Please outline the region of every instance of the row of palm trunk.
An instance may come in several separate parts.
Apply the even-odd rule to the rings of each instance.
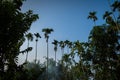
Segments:
[[[55,67],[56,65],[56,56],[58,44],[59,44],[60,48],[61,47],[62,56],[63,58],[64,51],[64,47],[67,46],[67,53],[69,53],[69,48],[71,48],[72,44],[73,43],[67,40],[65,41],[60,41],[60,42],[56,40],[55,40],[51,43],[54,45],[55,59]],[[44,36],[46,40],[47,46],[47,66],[46,70],[47,74],[47,79],[48,77],[48,66],[49,52],[49,33],[50,35],[52,31],[53,33],[53,29],[48,28],[44,28],[43,30],[42,28],[42,32],[44,32]],[[35,38],[36,44],[35,48],[36,46],[35,50],[36,48],[35,53],[35,64],[37,61],[37,49],[38,39],[41,38],[40,34],[39,33],[35,33],[34,36],[35,34],[36,40]],[[26,36],[26,37],[28,41],[27,48],[29,48],[29,45],[30,41],[33,41],[33,35],[32,33],[28,33]],[[27,50],[26,58],[25,62],[29,61],[28,60],[28,52]],[[63,62],[62,61],[62,63],[63,63]]]
[[[69,48],[71,48],[72,44],[72,42],[68,41],[69,40],[63,41],[57,42],[59,41],[55,40],[51,43],[54,45],[55,57],[55,63],[56,61],[56,56],[58,43],[59,43],[61,48],[62,56],[63,57],[64,52],[64,48],[67,43],[68,45],[67,46],[68,48],[67,53],[69,53]],[[48,78],[48,65],[49,51],[49,34],[52,34],[50,33],[54,31],[54,30],[50,28],[46,28],[42,29],[42,32],[44,32],[44,36],[46,40],[47,46],[47,70],[46,68],[47,76],[47,80]],[[37,49],[38,39],[42,37],[41,36],[39,33],[35,33],[34,36],[36,37],[35,42],[36,40],[36,44],[35,48],[36,46],[35,50],[36,48],[35,53],[35,64],[37,61]],[[88,18],[89,20],[89,18],[92,19],[93,19],[94,23],[94,25],[96,25],[95,20],[96,22],[97,18],[95,15],[97,13],[93,12],[90,12]],[[26,33],[26,37],[28,41],[27,48],[29,48],[29,45],[30,41],[33,41],[33,34],[32,33],[28,33],[27,35]],[[28,50],[26,54],[26,58],[25,62],[29,61],[28,60]],[[56,62],[55,65],[56,67]]]

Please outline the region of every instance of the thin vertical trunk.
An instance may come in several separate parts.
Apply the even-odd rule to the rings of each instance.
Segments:
[[[36,48],[35,59],[35,64],[37,60],[37,40],[36,43]]]
[[[56,66],[56,50],[55,52],[55,68]]]
[[[63,74],[66,73],[64,72],[64,68],[63,69],[64,65],[63,65],[63,60],[62,59],[64,54],[64,48],[61,48],[62,56],[61,60],[62,60],[62,72],[63,72]],[[65,77],[65,80],[66,80],[66,77]],[[67,76],[65,75],[65,76]]]
[[[56,50],[55,52],[55,69],[56,67]],[[54,74],[55,80],[56,80],[56,74],[54,69]]]
[[[67,52],[69,55],[69,47],[67,47]]]
[[[64,48],[61,48],[62,54],[62,58],[64,54]]]
[[[94,20],[94,26],[96,26],[96,22]]]
[[[47,80],[48,80],[49,76],[48,75],[48,64],[49,52],[48,43],[48,39],[47,42]]]
[[[26,54],[26,58],[25,62],[27,62],[28,56],[28,50]],[[28,42],[27,48],[29,48],[29,39]]]
[[[61,59],[61,61],[64,54],[64,48],[61,48],[62,55]],[[62,64],[63,66],[63,62],[62,60]]]
[[[84,76],[83,76],[85,79],[85,73],[83,65],[83,62],[80,54],[80,58],[81,66],[83,73]]]

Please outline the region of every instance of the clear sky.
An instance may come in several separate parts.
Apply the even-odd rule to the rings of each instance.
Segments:
[[[94,25],[92,21],[87,19],[87,15],[88,16],[90,11],[96,11],[97,13],[98,21],[95,22],[97,23],[95,24],[100,25],[105,23],[102,18],[103,15],[105,11],[109,11],[110,9],[109,5],[108,4],[108,0],[26,0],[23,5],[22,7],[22,11],[24,12],[30,9],[33,10],[34,13],[39,15],[39,19],[31,25],[31,30],[28,32],[34,33],[39,32],[42,37],[42,39],[39,39],[38,46],[38,59],[42,61],[41,62],[44,60],[43,56],[46,56],[46,45],[44,37],[44,33],[42,33],[42,29],[45,28],[53,28],[54,30],[54,32],[50,34],[50,38],[49,43],[50,43],[49,50],[50,51],[49,55],[50,57],[54,57],[54,52],[53,48],[54,48],[52,44],[51,43],[54,39],[59,40],[57,41],[64,40],[68,39],[66,40],[74,41],[78,40],[81,42],[87,41],[90,31],[93,27],[93,25]],[[33,48],[32,52],[29,53],[29,58],[28,56],[29,61],[33,61],[35,54],[35,39],[34,41],[30,43],[30,47],[31,45]],[[24,61],[25,57],[25,55],[20,55],[19,60],[20,63]],[[57,59],[58,58],[59,60],[61,55],[60,53],[60,49],[58,49]],[[27,46],[26,42],[21,48],[21,50],[25,49]],[[111,2],[115,0],[110,0]]]

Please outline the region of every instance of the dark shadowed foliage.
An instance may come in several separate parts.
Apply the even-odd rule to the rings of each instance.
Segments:
[[[23,51],[20,51],[20,47],[23,43],[25,39],[24,38],[25,33],[29,30],[32,22],[37,21],[35,20],[39,17],[35,14],[33,14],[32,10],[27,11],[26,13],[22,13],[21,11],[21,7],[24,0],[0,0],[0,80],[26,80],[24,79],[25,77],[25,73],[23,67],[23,65],[17,65],[18,61],[18,55]],[[23,74],[24,73],[24,76]]]

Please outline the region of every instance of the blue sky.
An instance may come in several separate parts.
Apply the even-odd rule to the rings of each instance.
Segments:
[[[68,39],[66,40],[74,41],[78,40],[81,42],[87,41],[90,31],[93,27],[93,25],[94,25],[92,21],[87,19],[87,15],[88,16],[90,11],[96,11],[97,13],[98,21],[95,22],[97,23],[95,24],[100,25],[105,23],[102,18],[102,14],[103,15],[105,11],[109,11],[110,9],[109,5],[108,4],[108,0],[26,0],[23,5],[22,7],[22,11],[24,12],[30,9],[33,10],[34,13],[39,15],[39,19],[31,25],[31,28],[29,32],[34,33],[39,32],[42,37],[42,39],[39,39],[38,46],[38,59],[42,61],[42,63],[45,59],[44,60],[43,56],[46,56],[46,45],[44,37],[44,33],[42,33],[42,29],[45,28],[53,28],[54,30],[55,31],[51,34],[50,35],[50,41],[49,39],[50,47],[49,45],[50,54],[49,52],[50,57],[54,57],[54,52],[53,48],[54,48],[52,44],[50,43],[55,39],[59,40],[57,41],[64,40]],[[30,43],[30,46],[34,47],[32,51],[32,52],[29,53],[29,61],[33,61],[35,54],[35,41],[34,41]],[[20,62],[21,64],[24,60],[25,58],[25,55],[20,55],[19,63]],[[25,49],[27,45],[26,42],[25,42],[21,48],[21,50]],[[58,58],[59,60],[61,55],[60,53],[60,49],[58,49],[57,59]],[[115,0],[110,0],[111,2]]]

